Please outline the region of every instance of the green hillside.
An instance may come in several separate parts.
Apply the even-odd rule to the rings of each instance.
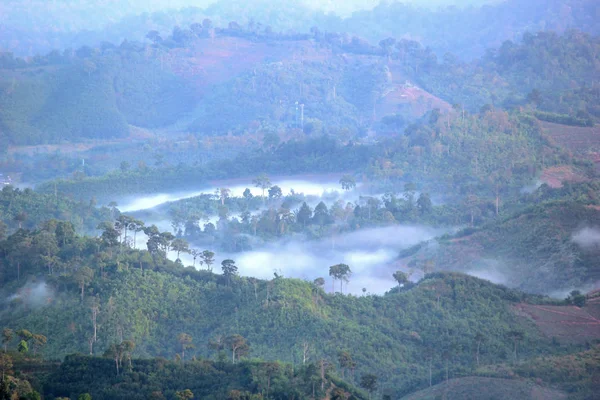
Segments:
[[[362,374],[375,373],[383,385],[400,394],[422,387],[427,383],[430,365],[436,383],[445,375],[444,366],[450,362],[449,376],[461,375],[475,367],[475,345],[481,336],[486,338],[480,354],[480,361],[487,364],[561,351],[548,340],[543,338],[532,323],[517,316],[510,306],[517,301],[546,301],[461,274],[438,274],[429,276],[414,287],[393,290],[383,296],[347,296],[326,294],[318,284],[278,277],[268,282],[234,275],[220,275],[183,267],[162,258],[171,238],[153,233],[148,252],[129,249],[121,244],[123,232],[106,227],[100,238],[78,238],[51,224],[37,231],[20,231],[0,245],[8,255],[0,263],[4,283],[1,297],[17,292],[17,296],[5,305],[0,317],[0,326],[40,333],[49,339],[42,352],[46,358],[59,358],[74,352],[102,354],[114,343],[131,340],[137,345],[133,357],[184,357],[178,337],[182,332],[190,335],[196,348],[185,353],[203,357],[227,357],[226,338],[240,333],[250,345],[250,356],[299,364],[303,359],[304,345],[310,360],[327,359],[342,369],[337,373],[353,382]],[[353,368],[338,364],[340,351],[351,355]],[[513,354],[513,332],[519,332],[519,354]],[[10,341],[11,348],[18,343]]]
[[[597,226],[600,222],[600,211],[594,206],[572,202],[551,202],[534,206],[474,229],[468,228],[454,236],[443,237],[428,245],[410,250],[401,255],[401,262],[406,265],[467,272],[531,292],[542,293],[561,289],[565,293],[576,287],[593,283],[600,278],[597,266],[598,248],[580,244],[573,238],[586,226]]]

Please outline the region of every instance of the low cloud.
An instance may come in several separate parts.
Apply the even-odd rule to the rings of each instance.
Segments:
[[[399,251],[423,241],[442,234],[442,230],[418,226],[395,226],[379,228],[368,229],[313,241],[294,240],[271,243],[259,249],[232,254],[216,253],[216,272],[220,271],[218,266],[223,259],[228,258],[235,260],[241,275],[268,279],[273,278],[275,272],[286,277],[310,280],[323,276],[327,281],[326,290],[331,291],[332,283],[329,273],[329,266],[341,263],[348,264],[352,270],[352,275],[348,284],[344,284],[344,293],[360,294],[365,287],[369,293],[383,293],[396,285],[392,275],[397,268],[396,261]],[[193,263],[188,254],[181,258],[186,265]],[[339,291],[340,284],[338,280],[335,284],[335,290]]]
[[[572,241],[578,245],[583,248],[592,248],[600,245],[600,229],[587,227],[580,230],[573,235]]]
[[[53,290],[45,282],[28,282],[15,293],[7,298],[6,301],[10,303],[17,301],[29,307],[40,307],[47,304],[52,301],[54,294]]]

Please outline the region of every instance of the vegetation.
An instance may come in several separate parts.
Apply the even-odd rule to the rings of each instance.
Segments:
[[[589,0],[551,2],[510,0],[485,7],[431,11],[389,2],[344,18],[305,8],[308,2],[265,3],[258,15],[249,2],[220,1],[203,10],[195,8],[133,18],[109,27],[112,33],[92,48],[100,20],[123,16],[102,7],[76,50],[62,50],[22,59],[25,44],[34,49],[64,42],[82,25],[62,25],[58,16],[52,33],[39,32],[15,41],[26,21],[19,16],[0,28],[0,47],[7,43],[19,53],[0,52],[0,386],[0,399],[324,399],[527,398],[593,399],[598,391],[598,292],[585,293],[599,282],[600,198],[598,145],[600,53],[596,6]],[[287,188],[287,176],[327,174],[340,188],[317,197]],[[116,202],[135,201],[140,194],[179,199],[206,186],[212,192],[125,214]],[[276,262],[260,262],[285,246],[308,249],[296,261],[293,249]],[[406,242],[417,243],[420,231],[448,233],[396,253]],[[40,4],[29,18],[56,12],[56,4]],[[20,15],[18,1],[0,6],[7,15]],[[243,275],[254,267],[262,279]],[[36,189],[14,189],[25,181]]]

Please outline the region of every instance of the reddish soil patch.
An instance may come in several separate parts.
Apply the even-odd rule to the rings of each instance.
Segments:
[[[547,168],[543,171],[540,179],[551,187],[554,188],[558,188],[562,187],[562,183],[566,181],[569,182],[582,182],[588,180],[576,172],[575,172],[572,166],[564,165]]]
[[[600,339],[600,320],[597,313],[600,311],[596,305],[591,305],[581,308],[574,306],[543,306],[524,304],[520,304],[515,307],[520,314],[524,314],[532,319],[544,335],[550,338],[555,338],[560,341],[572,343],[581,343],[592,340]]]
[[[544,132],[557,144],[571,151],[577,155],[588,159],[595,163],[597,171],[600,171],[600,124],[593,127],[580,127],[563,125],[540,121]]]
[[[379,102],[376,108],[377,117],[381,117],[398,113],[400,109],[409,106],[411,114],[418,117],[435,108],[439,108],[443,112],[450,111],[452,108],[450,104],[443,100],[410,83],[400,69],[392,63],[388,64],[392,77],[392,86]]]

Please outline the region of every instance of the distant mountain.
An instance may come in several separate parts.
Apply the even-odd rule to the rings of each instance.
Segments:
[[[157,30],[164,34],[177,25],[184,27],[209,17],[218,25],[225,26],[232,20],[244,25],[251,21],[270,27],[274,32],[307,31],[314,26],[323,31],[344,32],[376,41],[392,36],[398,38],[412,38],[431,48],[441,56],[446,52],[456,53],[460,58],[469,59],[482,55],[488,48],[500,46],[503,41],[519,39],[525,31],[553,30],[559,32],[575,28],[596,35],[599,31],[599,7],[595,0],[534,0],[524,3],[520,0],[492,1],[462,1],[450,6],[448,1],[381,2],[378,6],[374,0],[357,1],[352,3],[330,1],[325,3],[308,0],[292,0],[284,2],[257,0],[251,2],[238,0],[192,2],[185,0],[169,2],[169,8],[161,8],[164,3],[157,1],[143,3],[134,1],[120,2],[118,6],[110,2],[95,3],[72,1],[69,5],[34,1],[34,6],[29,2],[4,2],[0,6],[0,14],[10,16],[0,28],[0,50],[31,56],[46,53],[54,49],[76,48],[85,45],[94,45],[107,41],[118,44],[124,39],[141,40],[149,30]],[[49,20],[54,21],[52,27],[46,26]]]

